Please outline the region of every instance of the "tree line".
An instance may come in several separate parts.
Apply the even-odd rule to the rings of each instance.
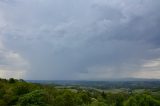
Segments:
[[[150,91],[146,91],[142,93],[127,93],[123,92],[119,93],[108,93],[91,90],[77,88],[77,89],[78,90],[74,91],[67,89],[59,89],[52,85],[45,85],[29,83],[23,80],[22,79],[18,80],[11,78],[9,80],[5,79],[0,79],[0,106],[160,106],[160,97],[152,94]]]

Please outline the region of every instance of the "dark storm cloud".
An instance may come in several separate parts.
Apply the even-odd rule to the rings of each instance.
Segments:
[[[103,79],[120,77],[136,77],[139,73],[139,77],[144,77],[148,78],[153,77],[158,78],[160,75],[157,70],[159,67],[158,62],[159,64],[160,38],[159,36],[160,32],[159,28],[160,26],[160,13],[158,12],[160,8],[160,0],[134,0],[136,1],[128,0],[76,0],[78,1],[72,0],[67,1],[63,0],[56,0],[22,1],[16,0],[12,3],[9,2],[5,3],[0,3],[0,10],[3,14],[0,15],[0,20],[4,25],[0,27],[4,31],[1,31],[2,42],[6,48],[16,52],[26,61],[30,64],[30,68],[24,69],[26,71],[25,78],[30,79]],[[156,63],[145,71],[147,65],[151,66]],[[147,75],[143,76],[143,72],[150,73]],[[153,71],[151,76],[151,71]]]

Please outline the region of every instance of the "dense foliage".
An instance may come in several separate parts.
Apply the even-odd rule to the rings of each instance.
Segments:
[[[160,92],[158,89],[157,91],[153,93],[152,91],[146,90],[143,92],[123,92],[115,93],[103,92],[94,90],[78,88],[79,87],[72,89],[56,88],[55,86],[51,85],[44,85],[29,83],[22,80],[16,80],[12,78],[8,80],[4,79],[0,79],[0,106],[160,106]]]

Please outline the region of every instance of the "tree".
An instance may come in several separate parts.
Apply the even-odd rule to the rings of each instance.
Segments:
[[[93,101],[89,106],[110,106],[106,104],[107,103],[97,101]]]
[[[13,78],[10,78],[9,81],[9,83],[15,83],[17,81]]]
[[[137,102],[135,98],[134,97],[130,97],[124,104],[124,106],[137,106]]]
[[[24,82],[19,83],[15,84],[14,88],[13,86],[13,91],[15,95],[22,95],[28,93],[29,93],[30,89],[29,84]]]
[[[21,106],[46,106],[47,103],[45,97],[46,99],[46,94],[45,96],[46,92],[43,90],[36,90],[31,92],[27,94],[26,94],[23,96],[19,98],[18,105]]]

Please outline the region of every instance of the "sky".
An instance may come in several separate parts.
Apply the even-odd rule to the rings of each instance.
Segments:
[[[37,80],[103,80],[119,78],[153,78],[155,79],[160,78],[160,6],[160,0],[0,0],[0,77],[5,78],[18,78]]]

